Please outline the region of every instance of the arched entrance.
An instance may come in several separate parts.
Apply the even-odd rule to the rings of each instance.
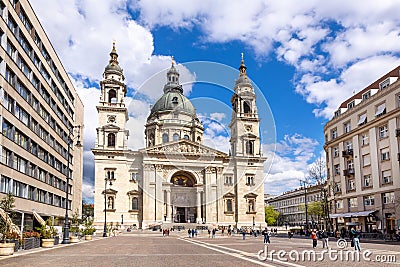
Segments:
[[[179,171],[172,176],[170,181],[171,185],[171,201],[173,216],[173,222],[178,223],[190,223],[196,222],[197,214],[197,210],[196,185],[196,179],[191,173],[183,171]]]

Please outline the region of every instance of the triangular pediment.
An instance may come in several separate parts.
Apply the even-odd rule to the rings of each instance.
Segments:
[[[173,154],[199,155],[205,155],[225,157],[228,155],[223,152],[217,150],[188,140],[183,139],[176,141],[147,148],[140,150],[141,152],[146,153],[152,153]]]
[[[106,189],[105,193],[108,195],[115,195],[119,192],[117,190],[111,189]],[[102,194],[104,194],[104,190],[103,189]]]
[[[104,125],[103,128],[104,129],[111,130],[115,130],[119,131],[120,129],[121,128],[114,124],[106,124],[108,125]]]
[[[248,198],[256,198],[258,195],[254,193],[253,194],[252,192],[247,194],[243,197]]]

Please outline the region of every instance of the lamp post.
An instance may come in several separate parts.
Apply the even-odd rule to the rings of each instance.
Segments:
[[[308,234],[308,215],[307,194],[307,188],[306,184],[308,184],[308,182],[304,180],[300,180],[300,185],[302,182],[305,190],[305,210],[306,224],[305,231],[306,229],[306,234]]]
[[[109,184],[111,187],[112,183],[111,179],[110,179],[106,177],[105,180],[104,198],[104,222],[103,237],[107,237],[107,223],[106,219],[107,209],[107,199],[106,195],[107,196],[106,192],[107,188],[107,182],[109,179]]]
[[[66,192],[65,213],[65,217],[64,232],[62,244],[68,244],[70,243],[69,238],[69,220],[68,216],[69,196],[69,187],[70,173],[69,169],[70,165],[70,152],[71,146],[73,139],[71,136],[73,136],[74,129],[78,128],[77,142],[76,146],[79,147],[81,146],[80,137],[80,131],[81,125],[77,125],[69,129],[67,144],[68,145],[67,154],[67,160],[66,181]]]

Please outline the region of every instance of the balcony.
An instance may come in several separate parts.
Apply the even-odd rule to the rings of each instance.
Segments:
[[[352,168],[348,169],[343,170],[343,175],[347,177],[352,176],[354,176],[355,172],[356,171]]]
[[[347,158],[348,157],[352,157],[353,155],[353,149],[347,149],[343,151],[342,152],[342,156]]]

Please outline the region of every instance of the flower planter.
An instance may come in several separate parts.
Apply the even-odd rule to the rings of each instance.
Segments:
[[[84,238],[85,236],[85,240],[92,240],[92,235],[85,235]]]
[[[19,249],[19,240],[17,239],[6,239],[6,243],[13,243],[14,245],[14,252],[17,252]]]
[[[39,248],[40,246],[40,239],[36,237],[31,237],[29,238],[24,238],[23,241],[22,245],[22,249],[26,250],[30,249]]]
[[[70,239],[70,243],[78,243],[79,241],[79,240],[78,236],[70,236],[69,239]]]
[[[13,255],[14,251],[15,243],[0,243],[0,256],[6,256]]]
[[[50,239],[44,239],[40,240],[42,241],[42,247],[45,248],[52,248],[54,245],[54,239],[52,238]]]

